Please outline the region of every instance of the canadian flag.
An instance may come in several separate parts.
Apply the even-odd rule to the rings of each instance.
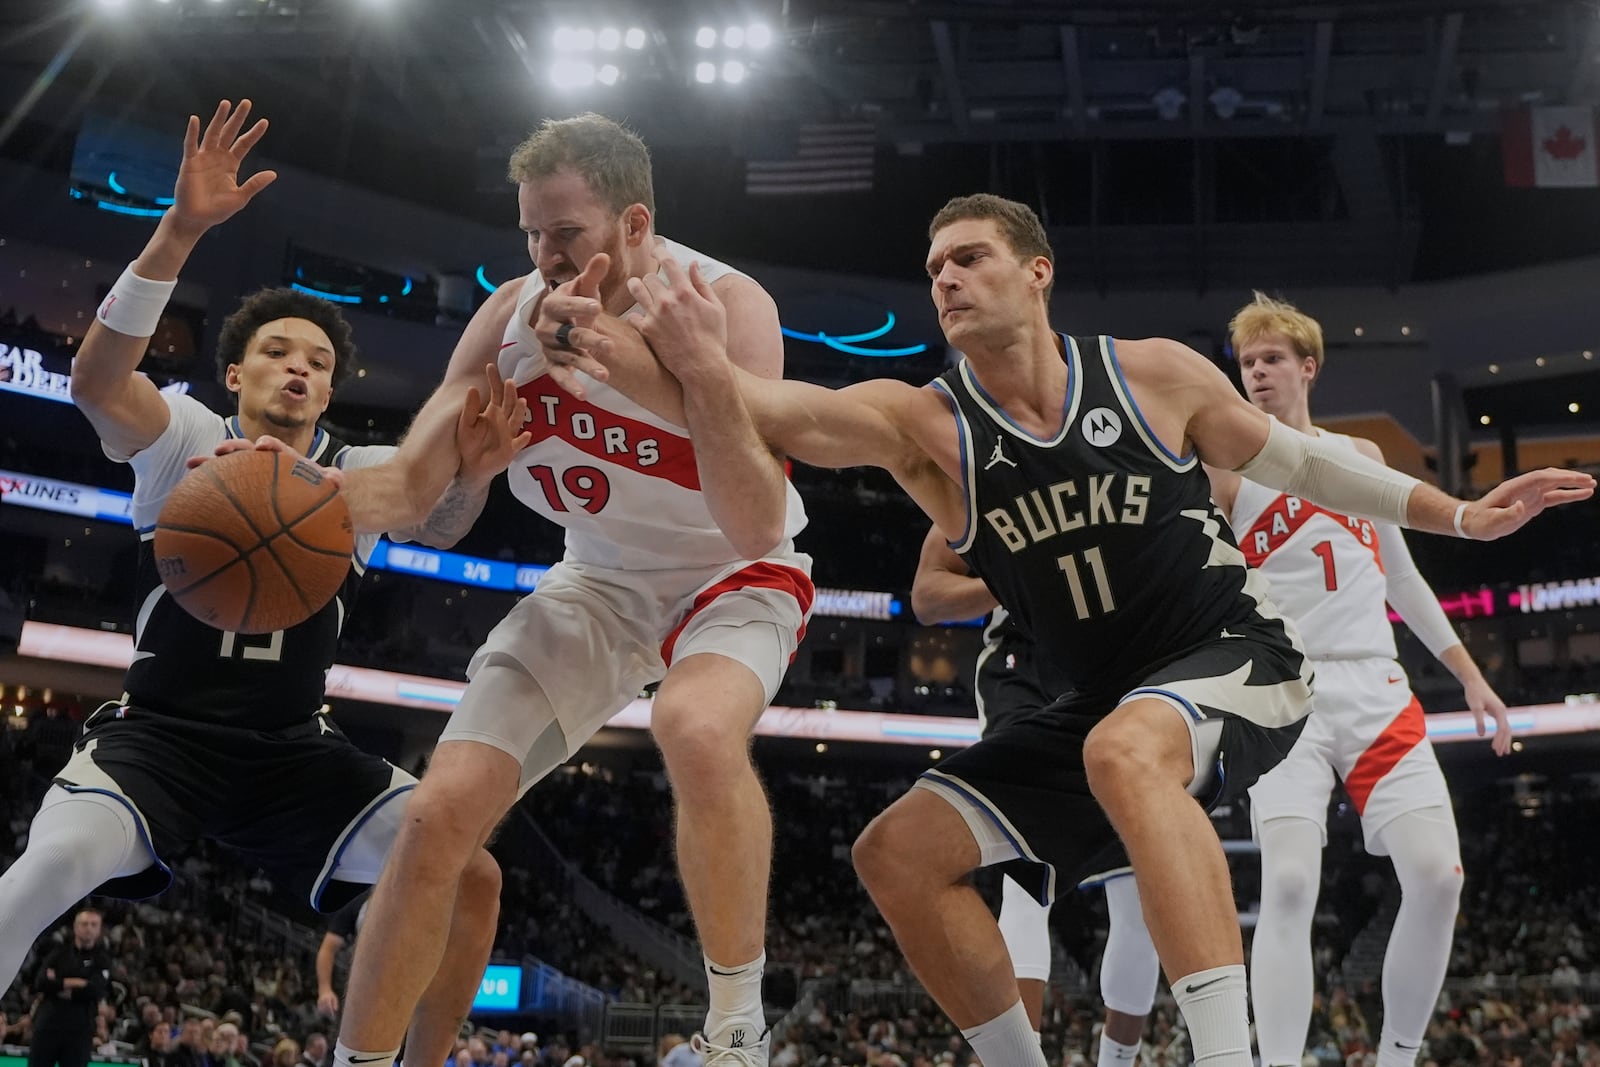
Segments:
[[[1502,143],[1505,181],[1509,186],[1571,188],[1600,186],[1600,155],[1596,149],[1597,131],[1594,108],[1587,106],[1539,106],[1520,108],[1507,112],[1503,122]]]

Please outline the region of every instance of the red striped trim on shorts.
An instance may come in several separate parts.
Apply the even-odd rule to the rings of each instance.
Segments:
[[[802,618],[796,637],[796,647],[803,638],[815,597],[815,588],[810,577],[797,568],[761,560],[731,574],[697,594],[691,607],[663,641],[661,651],[663,661],[670,666],[676,642],[685,628],[694,617],[724,594],[748,588],[771,589],[789,593],[797,601]]]

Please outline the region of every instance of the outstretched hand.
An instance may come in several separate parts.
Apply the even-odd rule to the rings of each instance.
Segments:
[[[611,352],[612,342],[594,327],[603,311],[600,286],[610,267],[610,257],[605,253],[598,253],[591,258],[577,277],[538,297],[531,313],[530,322],[550,367],[550,374],[557,384],[578,399],[583,399],[585,394],[579,371],[596,381],[605,382],[610,375],[603,361]],[[563,333],[563,326],[572,327]]]
[[[1593,495],[1596,482],[1593,476],[1575,471],[1553,468],[1545,468],[1524,474],[1501,483],[1479,500],[1469,503],[1463,513],[1461,526],[1467,537],[1474,540],[1494,540],[1515,532],[1547,508],[1588,499]]]
[[[635,322],[664,367],[681,381],[691,378],[702,371],[726,363],[727,319],[726,310],[720,299],[701,275],[698,262],[692,262],[687,270],[674,258],[665,254],[658,256],[661,272],[644,278],[630,278],[627,284],[641,311]]]
[[[196,469],[213,459],[238,452],[255,450],[283,453],[305,462],[312,462],[279,439],[269,435],[264,435],[254,441],[244,438],[229,439],[219,444],[212,455],[190,457],[185,465],[188,470]],[[328,466],[318,466],[318,471],[331,482],[336,490],[343,490],[345,473],[341,468]]]
[[[531,439],[531,433],[522,429],[529,420],[529,410],[525,400],[518,394],[512,381],[501,377],[495,364],[486,364],[487,403],[475,386],[468,390],[456,425],[455,442],[461,461],[458,476],[462,481],[477,484],[487,483],[505,469],[516,454],[526,447]]]
[[[219,224],[238,212],[277,178],[276,171],[261,171],[240,184],[238,178],[242,160],[267,131],[267,120],[261,119],[241,133],[252,103],[246,98],[235,107],[227,100],[220,101],[202,135],[198,116],[190,116],[170,214],[179,221],[197,229],[205,229]]]

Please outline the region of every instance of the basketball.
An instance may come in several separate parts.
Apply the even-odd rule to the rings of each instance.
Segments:
[[[172,597],[195,618],[218,629],[248,634],[266,633],[289,628],[311,617],[333,598],[350,571],[355,536],[348,508],[334,485],[313,462],[280,452],[249,450],[214,458],[191,472],[173,489],[159,516],[153,541],[159,575]]]

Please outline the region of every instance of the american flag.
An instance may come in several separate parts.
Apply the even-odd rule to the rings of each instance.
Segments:
[[[806,124],[800,127],[791,153],[780,159],[749,159],[746,165],[746,194],[752,196],[796,196],[870,191],[873,184],[876,131],[870,122]]]

